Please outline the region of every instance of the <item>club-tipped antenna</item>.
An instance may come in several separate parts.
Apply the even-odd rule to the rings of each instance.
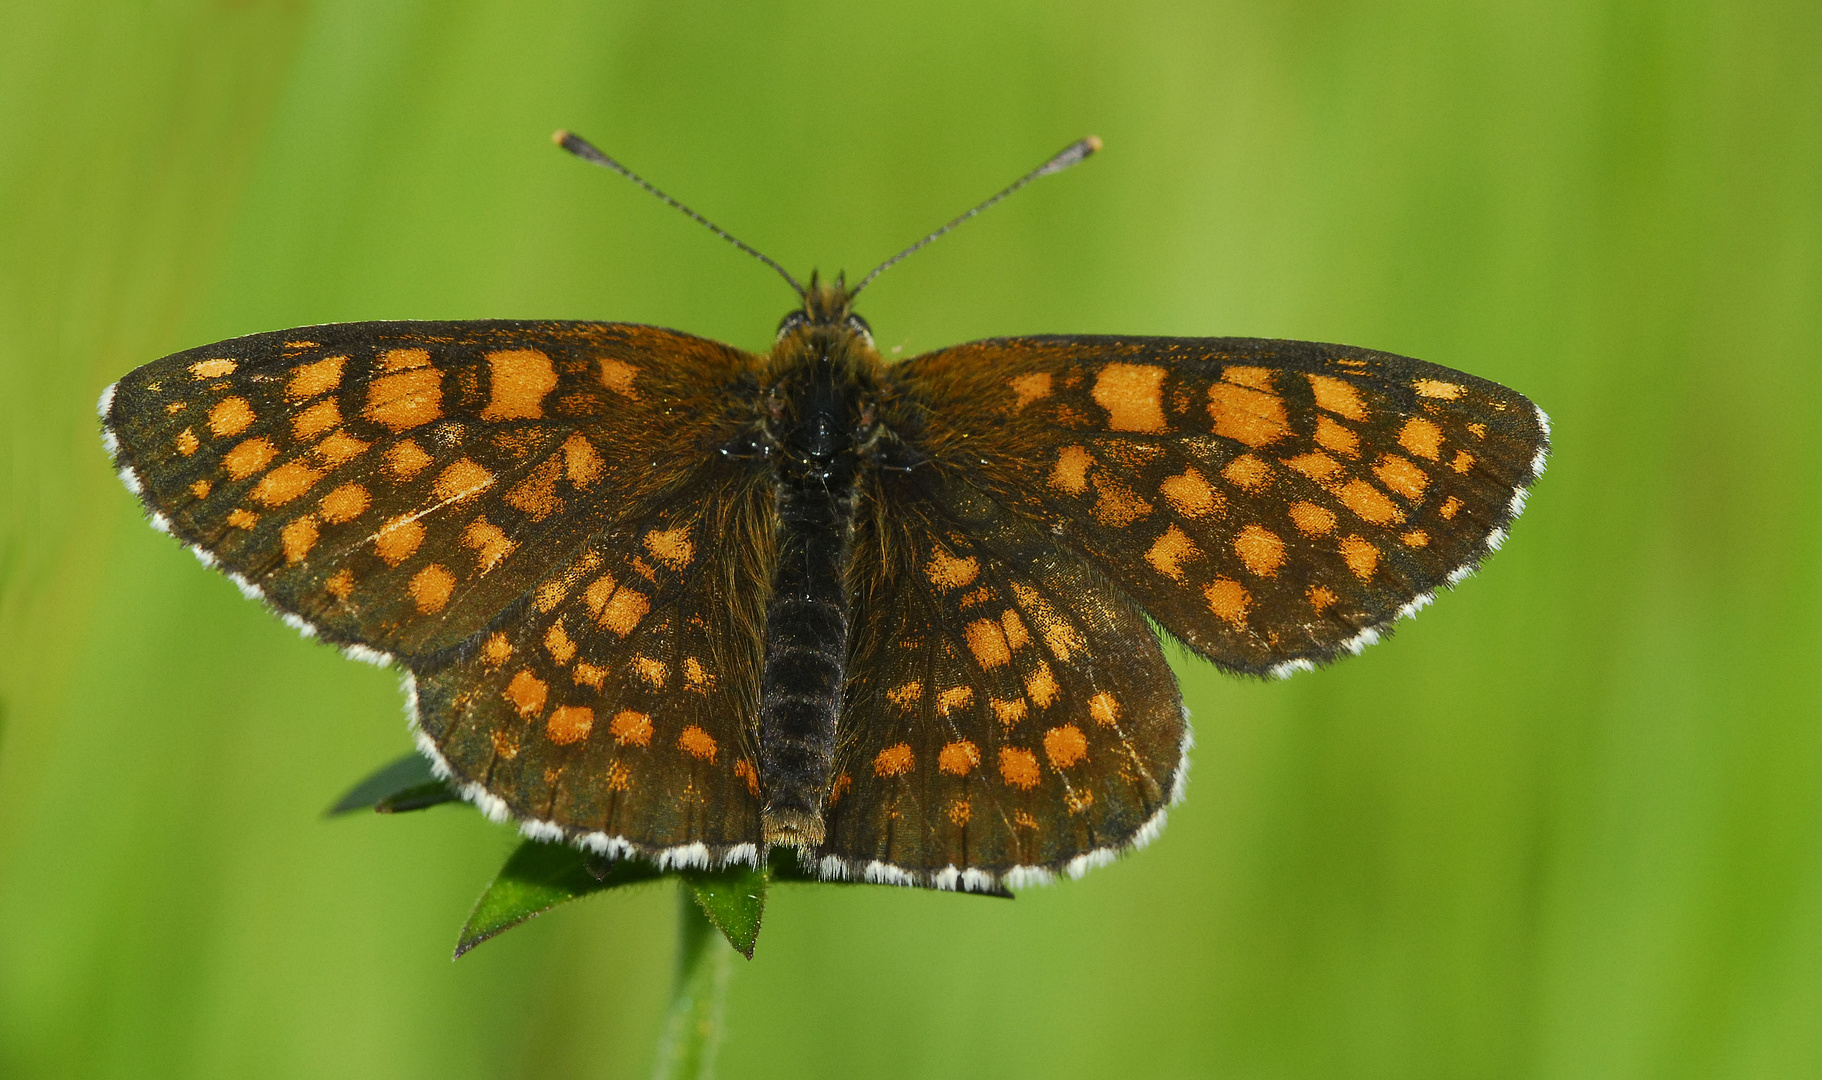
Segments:
[[[1090,135],[1073,143],[1041,165],[996,194],[970,209],[879,265],[847,294],[850,301],[869,284],[885,271],[966,221],[993,206],[1036,179],[1062,171],[1083,161],[1102,148],[1102,141],[1096,136]]]
[[[738,239],[686,205],[665,193],[581,137],[565,130],[559,130],[552,135],[556,145],[580,158],[618,173],[674,208],[680,211],[737,248],[775,270],[801,298],[806,295],[806,289],[776,261]]]

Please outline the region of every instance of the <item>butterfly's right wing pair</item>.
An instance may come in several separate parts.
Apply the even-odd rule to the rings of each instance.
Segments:
[[[985,341],[928,354],[893,368],[889,421],[913,446],[910,471],[880,474],[878,512],[861,533],[852,675],[827,846],[830,871],[956,887],[984,887],[1086,868],[1150,834],[1181,779],[1188,734],[1174,680],[1145,616],[1215,664],[1239,673],[1281,675],[1359,650],[1496,549],[1543,465],[1548,432],[1543,414],[1521,395],[1484,380],[1408,358],[1343,346],[1267,340],[1053,337]]]

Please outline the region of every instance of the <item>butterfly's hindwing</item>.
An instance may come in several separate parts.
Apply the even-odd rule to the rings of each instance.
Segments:
[[[991,340],[927,354],[892,370],[902,385],[927,405],[921,447],[934,459],[969,468],[986,490],[1086,557],[1174,635],[1229,670],[1260,674],[1323,661],[1369,642],[1387,625],[1466,573],[1499,543],[1542,466],[1548,438],[1542,414],[1523,396],[1487,381],[1420,361],[1346,346],[1250,339],[1144,339],[1068,337]]]
[[[1017,884],[1105,859],[1155,825],[1179,783],[1187,732],[1174,678],[1147,623],[1091,566],[951,473],[928,468],[880,475],[876,514],[863,522],[855,558],[855,639],[830,808],[825,871],[878,880],[978,889]]]

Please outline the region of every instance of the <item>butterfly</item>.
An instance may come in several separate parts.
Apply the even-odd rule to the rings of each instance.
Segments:
[[[1160,635],[1235,674],[1282,677],[1362,650],[1497,550],[1545,464],[1549,421],[1527,398],[1498,384],[1415,359],[1343,345],[1243,338],[1035,336],[978,341],[887,364],[853,301],[882,270],[1029,181],[1084,160],[1100,143],[1085,139],[849,287],[812,276],[808,286],[571,134],[560,145],[624,174],[779,271],[801,298],[764,356],[656,326],[579,321],[361,322],[256,334],[173,354],[127,374],[99,402],[107,451],[152,520],[296,628],[361,659],[402,669],[418,746],[465,799],[530,836],[677,868],[759,863],[782,846],[819,877],[993,892],[1081,873],[1153,838],[1184,788],[1192,731]]]

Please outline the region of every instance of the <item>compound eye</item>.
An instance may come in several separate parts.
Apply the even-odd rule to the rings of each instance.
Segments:
[[[871,345],[873,339],[869,325],[863,318],[855,314],[849,314],[846,321],[848,328]]]
[[[792,330],[807,324],[809,320],[806,313],[802,309],[785,315],[779,324],[776,337],[781,337]]]

